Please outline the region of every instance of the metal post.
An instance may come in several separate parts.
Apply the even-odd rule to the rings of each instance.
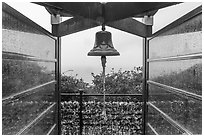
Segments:
[[[143,126],[142,131],[143,135],[147,134],[147,126],[148,112],[148,108],[147,103],[149,94],[148,96],[148,88],[147,81],[149,77],[149,65],[147,61],[147,60],[149,57],[149,47],[147,38],[143,38],[143,88],[142,86],[143,92],[143,99],[142,116],[142,128]],[[152,16],[148,17],[149,16],[144,16],[143,21],[144,24],[149,25],[153,25],[153,18]]]
[[[61,97],[60,93],[61,89],[60,91],[61,79],[61,74],[60,76],[61,72],[61,39],[59,38],[57,38],[55,49],[55,54],[57,61],[55,64],[55,78],[56,82],[55,89],[55,99],[57,104],[56,107],[56,119],[57,129],[57,133],[55,134],[61,135],[61,116],[60,118],[61,114]]]
[[[147,43],[146,45],[147,40],[145,37],[143,40],[143,88],[142,86],[143,92],[143,100],[142,115],[142,128],[143,126],[142,131],[143,135],[147,134],[146,133],[146,129],[147,125],[146,126],[147,120],[147,102],[146,104],[147,100],[147,96],[148,98],[147,93],[148,88],[147,85],[147,65],[146,60],[147,56],[146,52],[147,48]]]
[[[56,113],[57,134],[60,135],[61,135],[61,92],[60,94],[61,90],[60,88],[61,86],[61,37],[57,37],[57,39],[55,49],[55,57],[57,60],[57,62],[55,64],[55,78],[56,82],[55,91],[56,102],[57,104],[56,109],[57,115]],[[52,29],[56,24],[55,20],[59,24],[61,20],[60,21],[60,17],[59,15],[53,16],[55,15],[51,15],[51,19]]]
[[[58,51],[57,49],[58,54],[57,63],[58,61],[57,65],[58,63],[57,69],[58,67],[57,72],[58,72],[57,85],[58,90],[56,91],[58,92],[57,96],[58,100],[57,104],[58,108],[57,106],[58,110],[57,108],[58,118],[58,135],[61,135],[61,39],[59,36],[57,39],[58,45],[57,43],[58,47]]]
[[[79,92],[80,92],[79,105],[79,121],[80,119],[79,123],[80,129],[79,130],[79,134],[82,135],[83,127],[83,116],[82,112],[83,108],[83,102],[82,104],[83,98],[83,90],[80,89]]]

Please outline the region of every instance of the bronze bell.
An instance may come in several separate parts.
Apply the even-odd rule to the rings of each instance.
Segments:
[[[94,47],[88,54],[88,56],[115,56],[120,55],[119,52],[115,49],[114,48],[112,42],[111,33],[107,31],[100,31],[96,33],[96,37]]]

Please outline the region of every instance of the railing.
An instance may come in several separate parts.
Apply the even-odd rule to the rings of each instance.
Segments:
[[[66,98],[66,96],[69,97],[78,97],[77,99],[79,103],[79,110],[78,114],[79,118],[79,130],[78,134],[81,135],[83,134],[83,127],[86,125],[90,125],[88,124],[84,124],[83,121],[84,120],[83,117],[83,98],[86,97],[92,97],[90,96],[94,97],[92,96],[98,97],[102,97],[105,95],[101,94],[83,94],[83,90],[79,90],[79,93],[73,93],[75,94],[71,93],[73,94],[69,93],[61,93],[61,96],[64,98]],[[141,102],[142,102],[142,94],[106,94],[107,97],[129,97],[127,96],[132,97],[136,97],[137,100]],[[63,99],[66,100],[68,99]]]

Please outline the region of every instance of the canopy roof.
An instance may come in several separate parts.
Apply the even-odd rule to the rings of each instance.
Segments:
[[[127,28],[124,28],[128,23],[130,27],[134,24],[139,24],[132,20],[132,17],[144,17],[145,15],[149,16],[153,16],[159,9],[167,7],[173,5],[178,4],[178,2],[109,2],[105,3],[95,2],[34,2],[37,4],[41,5],[45,7],[49,13],[54,15],[58,14],[63,17],[73,17],[75,18],[68,21],[63,25],[67,24],[63,28],[72,23],[76,22],[81,25],[79,25],[74,28],[79,30],[76,31],[76,32],[83,30],[103,24],[128,32],[135,34],[135,33],[130,30],[124,30]],[[71,34],[67,31],[66,34],[62,32],[55,32],[59,34],[55,34],[61,36],[63,36],[69,34]],[[142,36],[145,34],[140,34],[138,35]],[[121,29],[121,23],[123,27]],[[73,32],[70,33],[75,33],[74,29]],[[79,29],[79,26],[82,27]]]

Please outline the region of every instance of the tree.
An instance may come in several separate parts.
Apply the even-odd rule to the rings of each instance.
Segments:
[[[85,89],[87,87],[88,83],[84,82],[82,78],[78,79],[72,76],[69,76],[61,75],[61,92],[64,93],[77,93],[78,91],[78,89]]]
[[[121,69],[117,72],[113,71],[115,70],[113,68],[110,74],[106,74],[106,78],[105,82],[106,92],[108,94],[132,94],[141,93],[142,74],[142,67],[136,67],[132,70],[130,71],[122,71]],[[103,86],[102,79],[102,73],[96,75],[93,73],[92,72],[93,80],[94,87],[95,92],[100,93],[102,93],[102,84]]]

